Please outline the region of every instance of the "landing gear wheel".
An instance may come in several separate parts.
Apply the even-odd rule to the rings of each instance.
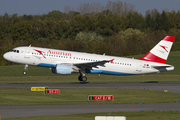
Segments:
[[[24,68],[23,75],[26,75],[28,73],[26,71],[28,67],[27,63]]]
[[[23,75],[26,75],[28,73],[25,71],[23,71]]]
[[[81,74],[78,78],[79,82],[80,81],[86,82],[87,81],[87,77],[85,76],[81,76]]]
[[[86,76],[82,76],[81,79],[84,83],[85,82],[87,81],[87,77]]]
[[[81,74],[78,78],[79,81],[82,81],[82,77]]]
[[[83,71],[79,70],[80,76],[78,78],[79,82],[80,81],[86,82],[87,81],[87,77],[85,75],[85,71]]]

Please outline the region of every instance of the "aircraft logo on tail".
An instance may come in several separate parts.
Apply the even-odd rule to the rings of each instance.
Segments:
[[[168,47],[160,45],[158,46],[162,47],[166,52],[168,52],[167,49]]]

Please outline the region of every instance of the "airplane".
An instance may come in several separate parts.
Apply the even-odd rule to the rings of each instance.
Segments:
[[[25,76],[27,73],[27,69],[28,65],[43,67],[51,68],[52,72],[53,73],[63,75],[68,75],[75,72],[79,72],[80,74],[78,78],[79,81],[84,81],[84,83],[87,79],[88,78],[84,75],[87,73],[108,74],[111,75],[136,75],[152,73],[157,73],[161,72],[174,70],[174,66],[166,64],[165,64],[169,54],[175,38],[175,36],[166,36],[154,47],[143,57],[138,59],[130,58],[126,58],[114,56],[110,56],[103,54],[104,55],[86,53],[71,51],[53,49],[37,47],[27,46],[17,47],[6,53],[3,56],[5,59],[12,62],[21,64],[25,64],[25,67],[23,73]]]

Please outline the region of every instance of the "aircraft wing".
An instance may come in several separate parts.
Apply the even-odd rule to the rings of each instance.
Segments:
[[[92,62],[83,63],[79,63],[73,64],[73,65],[81,69],[82,70],[83,70],[87,69],[92,70],[93,67],[98,68],[97,66],[101,66],[105,67],[104,64],[110,62],[112,63],[114,59],[112,60],[107,60]]]

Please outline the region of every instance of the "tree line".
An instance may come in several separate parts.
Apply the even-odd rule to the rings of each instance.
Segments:
[[[87,52],[101,54],[105,53],[108,55],[123,56],[147,53],[151,48],[167,35],[176,36],[175,42],[172,49],[175,50],[180,50],[180,11],[170,11],[172,12],[164,11],[160,12],[155,9],[146,11],[146,15],[144,16],[140,13],[134,10],[134,6],[130,4],[119,1],[115,2],[108,2],[106,6],[102,6],[96,3],[86,4],[81,5],[77,10],[73,10],[73,9],[69,7],[65,7],[65,11],[64,13],[57,10],[53,10],[47,14],[39,15],[25,15],[19,16],[16,14],[10,15],[6,13],[0,16],[0,55],[1,53],[0,61],[0,65],[7,65],[12,63],[5,61],[2,56],[6,52],[18,46],[26,46],[30,45],[34,46],[51,48],[67,50],[83,52]]]

